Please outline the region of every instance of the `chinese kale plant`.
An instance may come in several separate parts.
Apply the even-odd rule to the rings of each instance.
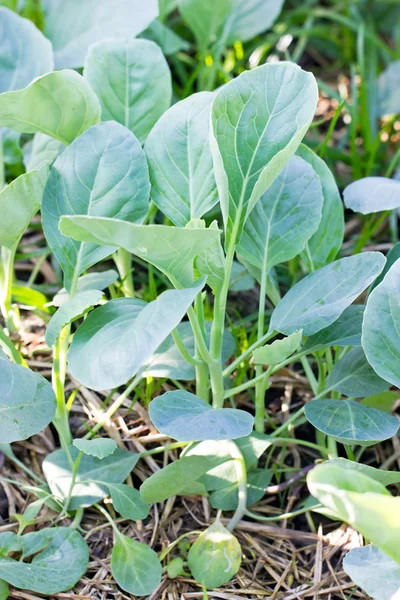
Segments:
[[[1,259],[0,296],[5,327],[0,330],[0,439],[2,452],[26,471],[9,444],[28,438],[53,423],[61,447],[44,459],[42,478],[33,472],[34,486],[13,482],[37,498],[17,517],[19,531],[0,533],[0,597],[7,597],[8,585],[52,595],[72,588],[88,568],[88,548],[81,534],[84,508],[93,507],[109,521],[115,541],[111,559],[112,574],[122,590],[138,596],[151,594],[165,576],[175,577],[188,572],[207,590],[225,584],[239,571],[242,548],[232,532],[242,519],[281,520],[288,515],[265,517],[253,509],[274,477],[271,455],[281,444],[303,444],[324,460],[308,473],[309,499],[296,509],[298,514],[314,510],[356,527],[372,545],[349,552],[344,569],[373,596],[378,585],[364,566],[366,560],[377,569],[383,562],[394,584],[400,587],[399,502],[386,487],[400,482],[399,473],[372,468],[359,462],[365,448],[397,435],[399,421],[391,414],[396,394],[388,389],[400,385],[400,263],[396,246],[386,259],[380,252],[365,252],[339,258],[344,234],[343,206],[333,177],[325,162],[303,143],[318,101],[315,78],[291,62],[267,64],[244,73],[214,93],[202,90],[173,105],[169,67],[158,45],[146,39],[97,39],[103,25],[128,18],[120,1],[118,10],[95,12],[101,21],[79,37],[76,19],[61,18],[68,3],[49,2],[44,33],[54,46],[28,21],[7,9],[0,9],[0,18],[10,46],[22,35],[30,52],[12,65],[1,62],[0,126],[4,151],[0,231]],[[115,523],[115,513],[132,520],[146,520],[151,506],[177,495],[204,495],[218,512],[212,525],[201,533],[187,533],[192,543],[186,555],[170,559],[178,547],[173,543],[160,553],[122,534]],[[170,390],[150,400],[149,415],[154,427],[173,442],[142,453],[129,452],[101,431],[146,377],[170,379]],[[15,283],[14,260],[23,235],[39,209],[47,247],[63,272],[63,287],[49,303],[30,283]],[[52,384],[29,368],[18,344],[18,304],[35,306],[47,323],[46,342],[53,355]],[[280,423],[265,410],[272,376],[291,363],[302,365],[314,398]],[[227,316],[228,297],[240,273],[259,284],[259,305],[254,342],[237,352]],[[76,395],[65,396],[66,374],[78,386],[107,393],[109,405],[98,413],[84,438],[73,438],[68,417]],[[171,449],[181,449],[180,457],[152,475],[135,490],[130,475],[141,458]],[[154,292],[145,300],[138,296],[132,272],[132,259],[147,267]],[[54,526],[23,534],[45,504],[54,512]],[[301,274],[281,298],[283,263],[295,264]],[[22,153],[26,171],[8,182],[11,148]],[[149,1],[133,33],[140,33],[157,15]],[[308,422],[315,428],[316,442],[295,437],[296,427]],[[237,399],[246,389],[255,402],[236,409]],[[112,257],[118,270],[92,269]],[[166,289],[156,293],[153,274],[157,272]],[[191,2],[182,2],[182,13],[189,22]],[[346,193],[346,204],[359,211],[360,205]],[[371,187],[360,195],[362,203],[374,193]],[[71,69],[83,66],[83,75]]]

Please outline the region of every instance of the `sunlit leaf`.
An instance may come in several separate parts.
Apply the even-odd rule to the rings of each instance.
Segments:
[[[112,552],[111,563],[112,574],[119,586],[124,590],[136,596],[143,596],[151,594],[160,583],[162,574],[162,568],[156,552],[146,545],[121,534],[119,534]]]
[[[272,365],[276,365],[285,360],[299,348],[302,338],[302,331],[300,330],[283,339],[275,341],[260,348],[256,349],[253,353],[254,362],[257,364]]]
[[[370,544],[364,547],[356,548],[351,549],[346,555],[343,561],[343,569],[352,580],[372,598],[376,600],[400,600],[400,567],[399,563],[393,560],[375,545]]]
[[[99,438],[88,440],[82,438],[78,438],[73,440],[73,445],[80,451],[87,455],[93,456],[99,459],[102,459],[114,453],[117,448],[117,444],[114,440],[107,438]]]
[[[396,180],[390,179],[383,177],[367,177],[352,183],[345,188],[343,197],[346,207],[354,211],[363,214],[369,214],[387,210],[391,210],[400,207],[400,182]]]

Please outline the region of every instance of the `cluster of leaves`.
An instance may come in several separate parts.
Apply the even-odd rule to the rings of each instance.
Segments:
[[[391,413],[397,395],[388,388],[400,385],[400,251],[396,244],[386,258],[379,252],[362,252],[340,258],[344,233],[344,208],[333,175],[322,158],[302,142],[314,117],[318,96],[316,78],[292,62],[268,63],[243,73],[215,92],[208,91],[216,71],[206,71],[202,90],[172,105],[172,82],[164,44],[183,43],[158,19],[158,2],[48,1],[34,19],[44,30],[7,8],[0,8],[0,22],[4,35],[0,47],[0,120],[2,147],[21,151],[26,170],[7,184],[4,171],[0,194],[1,225],[0,307],[7,327],[0,330],[1,450],[14,461],[10,444],[40,432],[52,421],[62,446],[43,460],[44,480],[26,490],[38,497],[19,518],[19,534],[0,533],[0,577],[6,598],[7,584],[49,595],[70,589],[87,569],[88,549],[78,530],[83,509],[94,505],[110,522],[116,536],[110,568],[119,587],[137,596],[151,594],[161,582],[162,564],[171,548],[159,557],[154,550],[121,534],[102,501],[109,496],[117,513],[130,520],[146,519],[151,505],[177,495],[205,495],[215,509],[234,512],[227,529],[219,518],[191,544],[186,561],[169,565],[168,574],[178,576],[187,566],[200,585],[210,589],[227,583],[240,568],[241,549],[232,531],[242,517],[260,518],[248,509],[261,499],[274,474],[271,469],[258,466],[266,450],[282,441],[289,428],[307,420],[315,428],[321,458],[330,458],[308,474],[310,498],[304,509],[317,511],[355,526],[374,545],[349,553],[344,566],[349,575],[373,596],[378,585],[360,565],[385,563],[392,587],[400,587],[399,502],[385,487],[400,482],[399,475],[338,457],[342,444],[348,456],[361,458],[363,449],[397,435],[400,422]],[[196,394],[179,388],[152,399],[148,411],[154,427],[184,448],[179,459],[149,477],[138,490],[124,483],[143,455],[124,451],[113,440],[95,435],[146,376],[196,382]],[[211,53],[216,63],[227,45],[250,39],[272,24],[283,2],[180,0],[160,3],[161,17],[177,7],[193,33],[200,57]],[[38,303],[38,291],[14,282],[14,260],[22,237],[39,209],[47,247],[62,271],[63,285],[49,305],[46,298]],[[315,397],[280,427],[266,421],[265,398],[271,376],[285,365],[301,361]],[[18,299],[40,308],[47,322],[46,342],[53,353],[53,385],[29,369],[8,334],[19,328]],[[231,332],[225,327],[228,292],[234,288],[235,271],[260,284],[260,300],[255,342],[236,356]],[[72,400],[65,401],[66,368],[79,384],[100,392],[124,388],[84,438],[72,438],[68,419]],[[344,191],[345,206],[364,215],[400,207],[395,180],[374,177],[356,181]],[[132,274],[132,256],[159,273],[168,288],[148,301],[135,296]],[[54,527],[23,535],[45,503],[62,517],[74,516],[71,528]],[[302,276],[281,298],[279,265],[294,260]],[[255,413],[225,406],[225,400],[255,386]],[[233,387],[231,374],[244,363],[255,376]],[[112,257],[117,269],[87,271]],[[213,296],[212,320],[205,319],[205,304]],[[270,318],[266,319],[265,297],[275,306]]]

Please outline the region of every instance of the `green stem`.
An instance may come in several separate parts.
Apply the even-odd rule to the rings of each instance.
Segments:
[[[11,249],[4,247],[1,248],[0,279],[0,308],[6,323],[7,329],[10,331],[16,331],[18,328],[18,317],[12,306],[12,287],[14,276],[14,260],[18,243]]]
[[[223,373],[223,377],[227,377],[244,361],[251,355],[253,351],[276,335],[276,332],[267,332],[264,336],[255,342],[250,346],[237,358],[229,365],[224,369]],[[296,359],[296,357],[290,359],[287,364],[292,361]]]
[[[5,334],[4,330],[0,325],[0,346],[9,357],[17,364],[27,367],[26,363],[25,361],[12,342],[9,337]]]
[[[238,446],[233,441],[229,441],[227,446],[232,457],[235,461],[238,489],[238,506],[232,518],[227,527],[231,531],[235,528],[245,514],[247,509],[247,476],[246,465],[242,454]]]
[[[132,273],[132,257],[131,253],[126,250],[120,247],[113,256],[114,261],[116,265],[121,279],[122,285],[122,291],[125,297],[134,298],[135,294]]]
[[[123,542],[123,538],[116,525],[114,521],[107,511],[101,506],[98,504],[94,504],[94,506],[98,511],[102,513],[110,524],[117,538],[120,538]]]
[[[261,275],[260,291],[259,298],[258,322],[257,327],[257,341],[263,338],[265,322],[265,304],[267,280],[267,253],[268,244],[267,244],[264,251],[264,257]],[[256,383],[256,388],[255,405],[256,409],[255,420],[255,428],[258,433],[264,433],[265,403],[265,398],[266,384],[268,382],[269,372],[266,380],[263,378]],[[256,379],[259,379],[263,372],[263,365],[256,365]]]
[[[197,359],[191,356],[185,346],[181,336],[178,330],[174,329],[171,334],[176,345],[183,359],[189,364],[194,366],[198,366],[204,364],[203,361]]]
[[[208,402],[210,401],[210,394],[209,375],[208,364],[203,360],[201,360],[201,355],[198,346],[197,341],[195,341],[195,356],[199,363],[196,367],[196,395]],[[206,338],[205,324],[204,315],[204,310],[202,293],[201,292],[196,296],[195,303],[195,311],[204,341]]]
[[[246,515],[254,519],[265,522],[280,520],[284,520],[295,517],[301,515],[310,511],[310,508],[303,508],[298,510],[278,515],[268,517],[260,515],[251,511],[247,510],[245,512]],[[322,508],[322,505],[317,505],[312,509],[318,508]]]
[[[265,430],[265,418],[266,414],[265,407],[265,394],[269,386],[269,379],[271,372],[272,374],[273,367],[269,367],[265,373],[261,373],[262,377],[260,382],[256,384],[256,396],[255,419],[255,428],[256,432],[264,434]]]
[[[72,496],[75,485],[79,467],[83,454],[82,450],[78,455],[73,465],[72,472],[71,482],[69,488],[67,496],[64,502],[62,511],[57,520],[60,520],[67,514],[68,509]]]
[[[72,442],[72,436],[69,425],[68,414],[65,401],[65,391],[66,365],[70,331],[70,327],[66,325],[61,332],[53,348],[53,360],[52,381],[57,403],[56,414],[53,421],[59,435],[61,445],[65,450]]]

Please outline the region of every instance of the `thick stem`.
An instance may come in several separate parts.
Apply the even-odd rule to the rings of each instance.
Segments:
[[[246,512],[247,508],[247,474],[245,462],[242,454],[238,446],[233,441],[229,441],[228,444],[230,454],[235,461],[235,465],[237,477],[238,489],[238,506],[232,518],[227,527],[231,531],[236,527]]]
[[[116,265],[122,282],[122,290],[125,297],[129,297],[133,298],[135,294],[132,273],[132,257],[131,253],[126,250],[120,247],[113,256]]]
[[[65,394],[64,389],[65,385],[67,356],[70,330],[70,326],[64,327],[53,348],[53,364],[52,379],[53,387],[56,397],[57,403],[56,414],[53,422],[59,435],[61,445],[64,449],[72,443],[72,436],[69,425],[68,414],[65,401]]]
[[[208,402],[210,401],[210,388],[208,364],[203,359],[202,361],[197,342],[195,342],[195,356],[200,364],[196,365],[196,395]],[[201,292],[196,296],[195,303],[195,311],[201,331],[203,335],[203,339],[206,339],[206,335],[204,315],[204,310],[202,293]]]
[[[257,342],[263,337],[265,321],[265,303],[267,279],[267,272],[266,268],[267,256],[267,248],[264,253],[264,263],[262,268],[260,289],[258,318],[257,337]],[[256,384],[256,394],[255,403],[256,407],[255,424],[256,431],[260,433],[264,433],[265,403],[265,393],[268,382],[263,379]],[[263,372],[263,368],[262,365],[256,365],[256,378],[261,376]]]

